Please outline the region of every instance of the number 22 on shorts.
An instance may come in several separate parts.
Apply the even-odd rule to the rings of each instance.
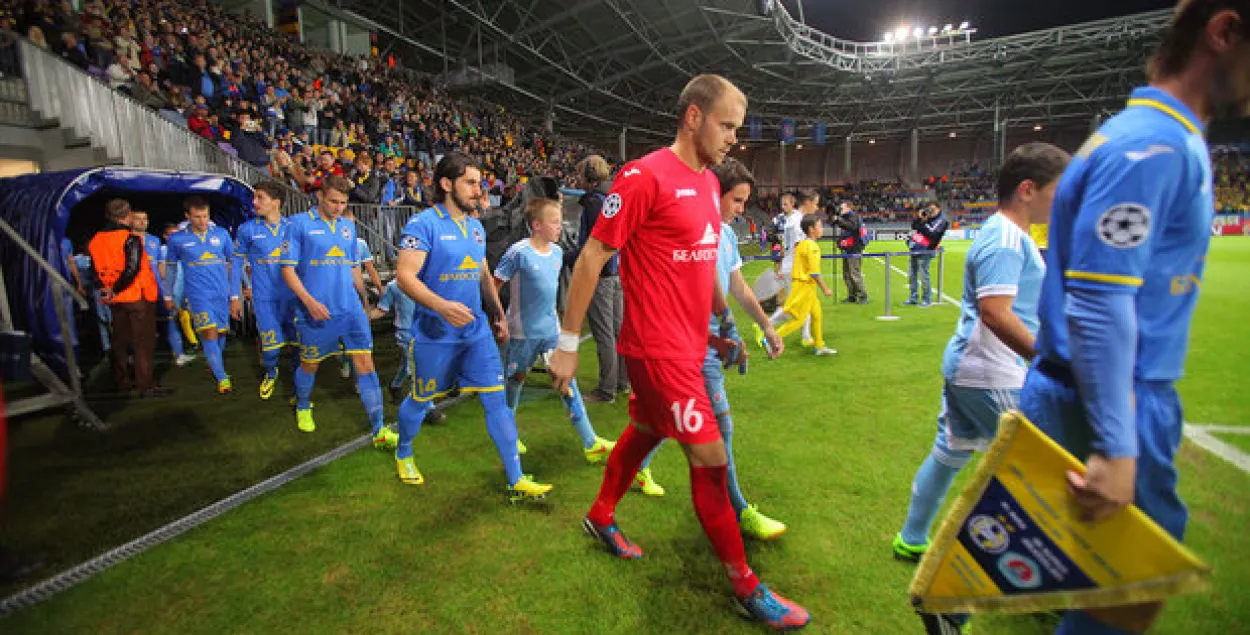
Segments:
[[[697,433],[702,427],[704,423],[703,415],[695,409],[695,399],[691,398],[685,403],[684,409],[680,401],[675,401],[670,405],[670,409],[674,417],[676,429],[678,433],[689,434]]]

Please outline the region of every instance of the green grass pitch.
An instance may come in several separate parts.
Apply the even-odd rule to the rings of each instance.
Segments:
[[[602,467],[585,466],[578,442],[544,376],[532,377],[517,423],[529,450],[523,467],[557,488],[544,505],[512,508],[502,503],[503,476],[476,403],[456,407],[445,425],[422,429],[415,456],[428,481],[422,488],[401,486],[388,454],[364,449],[0,623],[4,634],[111,633],[760,633],[730,610],[729,587],[691,508],[686,465],[675,445],[657,456],[654,475],[669,491],[661,500],[630,493],[619,508],[618,520],[648,556],[637,563],[614,560],[581,534],[579,523],[600,485]],[[890,559],[889,542],[905,514],[912,475],[931,446],[939,402],[941,353],[957,316],[956,306],[904,307],[906,279],[892,273],[895,322],[881,322],[885,268],[870,261],[863,268],[873,304],[853,307],[826,300],[825,336],[840,355],[822,359],[805,354],[794,337],[778,362],[753,357],[749,376],[726,379],[736,427],[734,441],[741,482],[748,499],[789,525],[790,533],[774,543],[747,542],[750,560],[763,580],[810,609],[814,619],[809,632],[885,634],[921,632],[905,598],[913,567]],[[286,405],[257,401],[250,353],[235,343],[227,363],[236,375],[236,395],[213,397],[201,362],[167,375],[181,389],[176,401],[111,405],[114,431],[100,436],[78,431],[54,418],[25,420],[14,427],[14,488],[0,522],[0,540],[21,549],[50,554],[48,575],[354,437],[363,430],[359,403],[333,367],[322,369],[316,395],[319,432],[301,436]],[[1215,567],[1213,593],[1173,601],[1154,632],[1180,635],[1243,632],[1250,619],[1249,476],[1188,442],[1180,452],[1181,488],[1192,514],[1188,543]],[[1231,425],[1250,423],[1244,391],[1250,239],[1214,238],[1182,388],[1188,422]],[[1053,624],[1037,617],[978,618],[978,634],[1035,635],[1052,632]],[[626,404],[587,406],[599,434],[614,438],[626,424]],[[960,296],[964,243],[948,244],[944,291]],[[383,381],[394,368],[393,340],[377,336]],[[581,355],[583,388],[596,376],[593,345]],[[750,280],[767,265],[758,262],[746,266]],[[900,246],[874,242],[872,252]]]

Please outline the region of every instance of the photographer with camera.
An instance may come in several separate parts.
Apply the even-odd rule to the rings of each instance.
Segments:
[[[867,244],[867,232],[860,216],[854,212],[850,201],[842,201],[838,215],[832,217],[832,221],[839,230],[837,244],[843,254],[852,255],[862,254]],[[862,258],[848,258],[843,260],[843,278],[846,285],[848,294],[842,303],[854,303],[865,304],[869,302],[862,276]]]
[[[246,111],[240,111],[235,116],[235,123],[231,130],[230,143],[238,153],[239,158],[252,166],[263,169],[270,163],[270,152],[271,144],[265,136],[259,121],[252,118],[251,114]]]
[[[939,247],[945,232],[949,226],[949,222],[942,216],[940,205],[936,202],[930,202],[921,210],[911,226],[913,231],[908,241],[908,247],[911,252],[909,271],[909,298],[904,304],[926,307],[931,306],[932,288],[930,276],[930,267],[934,253]],[[918,291],[922,286],[923,292],[918,296]]]

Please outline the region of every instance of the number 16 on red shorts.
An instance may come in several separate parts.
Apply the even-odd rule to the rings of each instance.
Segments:
[[[702,371],[703,359],[680,359],[648,360],[624,357],[625,363],[632,390],[629,402],[629,414],[632,420],[661,438],[671,438],[683,444],[696,445],[716,442],[722,437],[708,397]]]

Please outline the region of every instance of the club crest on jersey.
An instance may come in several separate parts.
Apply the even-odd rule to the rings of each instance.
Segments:
[[[212,246],[216,247],[221,245],[221,242],[219,238],[215,236],[211,236],[213,237],[210,237],[209,242]]]
[[[1115,249],[1128,249],[1141,245],[1148,238],[1151,221],[1151,214],[1149,209],[1137,203],[1121,203],[1105,211],[1098,219],[1096,230],[1101,241]]]
[[[282,240],[280,247],[282,253],[289,253],[289,249],[290,245],[289,240]]]
[[[339,232],[343,239],[351,239],[351,229],[345,226]]]
[[[473,233],[473,238],[476,243],[480,245],[484,245],[484,236],[481,229],[477,228],[474,228]]]
[[[717,245],[719,241],[718,235],[710,222],[706,227],[702,237],[699,241],[695,242],[694,245]]]
[[[605,199],[602,211],[602,216],[605,218],[612,218],[619,212],[622,206],[622,199],[619,193],[610,193]]]

